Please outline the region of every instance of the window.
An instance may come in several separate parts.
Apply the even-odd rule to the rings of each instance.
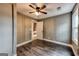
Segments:
[[[73,13],[72,18],[72,39],[75,44],[78,45],[78,9]]]

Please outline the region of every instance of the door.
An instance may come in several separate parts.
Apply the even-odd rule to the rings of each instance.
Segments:
[[[37,21],[33,20],[32,20],[32,40],[37,39],[37,29],[36,31],[37,25]]]
[[[37,30],[36,28],[37,32],[37,39],[43,39],[43,21],[39,21],[41,22],[37,22]]]
[[[12,53],[12,5],[10,4],[0,4],[0,55],[11,55]]]
[[[38,22],[38,21],[33,20],[32,23],[32,40],[35,39],[43,39],[43,21]]]

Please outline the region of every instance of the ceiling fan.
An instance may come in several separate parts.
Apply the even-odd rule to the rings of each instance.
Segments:
[[[34,9],[36,10],[33,12],[28,12],[31,13],[35,13],[37,15],[41,14],[39,13],[47,14],[47,12],[43,11],[42,10],[46,8],[46,5],[44,5],[40,7],[39,8],[36,4],[32,3],[28,6]]]

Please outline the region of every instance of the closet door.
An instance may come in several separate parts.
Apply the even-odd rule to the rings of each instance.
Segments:
[[[37,21],[33,20],[32,23],[32,39],[43,39],[43,21]]]
[[[37,27],[37,21],[33,20],[32,21],[32,40],[37,39],[37,29],[36,31]]]
[[[12,4],[0,4],[0,55],[11,55],[12,53]]]
[[[43,21],[39,21],[38,23],[37,21],[37,29],[36,27],[37,33],[37,39],[43,39]]]

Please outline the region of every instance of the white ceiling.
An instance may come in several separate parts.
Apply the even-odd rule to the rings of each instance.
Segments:
[[[37,16],[33,13],[34,14],[30,14],[29,12],[34,11],[36,11],[28,6],[30,4],[28,3],[24,3],[22,4],[17,4],[17,10],[18,12],[30,17],[36,19],[42,19],[50,17],[59,15],[67,13],[72,11],[73,8],[75,4],[73,3],[43,3],[47,6],[46,7],[44,10],[45,12],[46,10],[47,14],[42,14],[38,16]],[[39,6],[43,5],[40,3],[41,4],[36,4]],[[62,8],[58,10],[57,8],[60,7]]]

